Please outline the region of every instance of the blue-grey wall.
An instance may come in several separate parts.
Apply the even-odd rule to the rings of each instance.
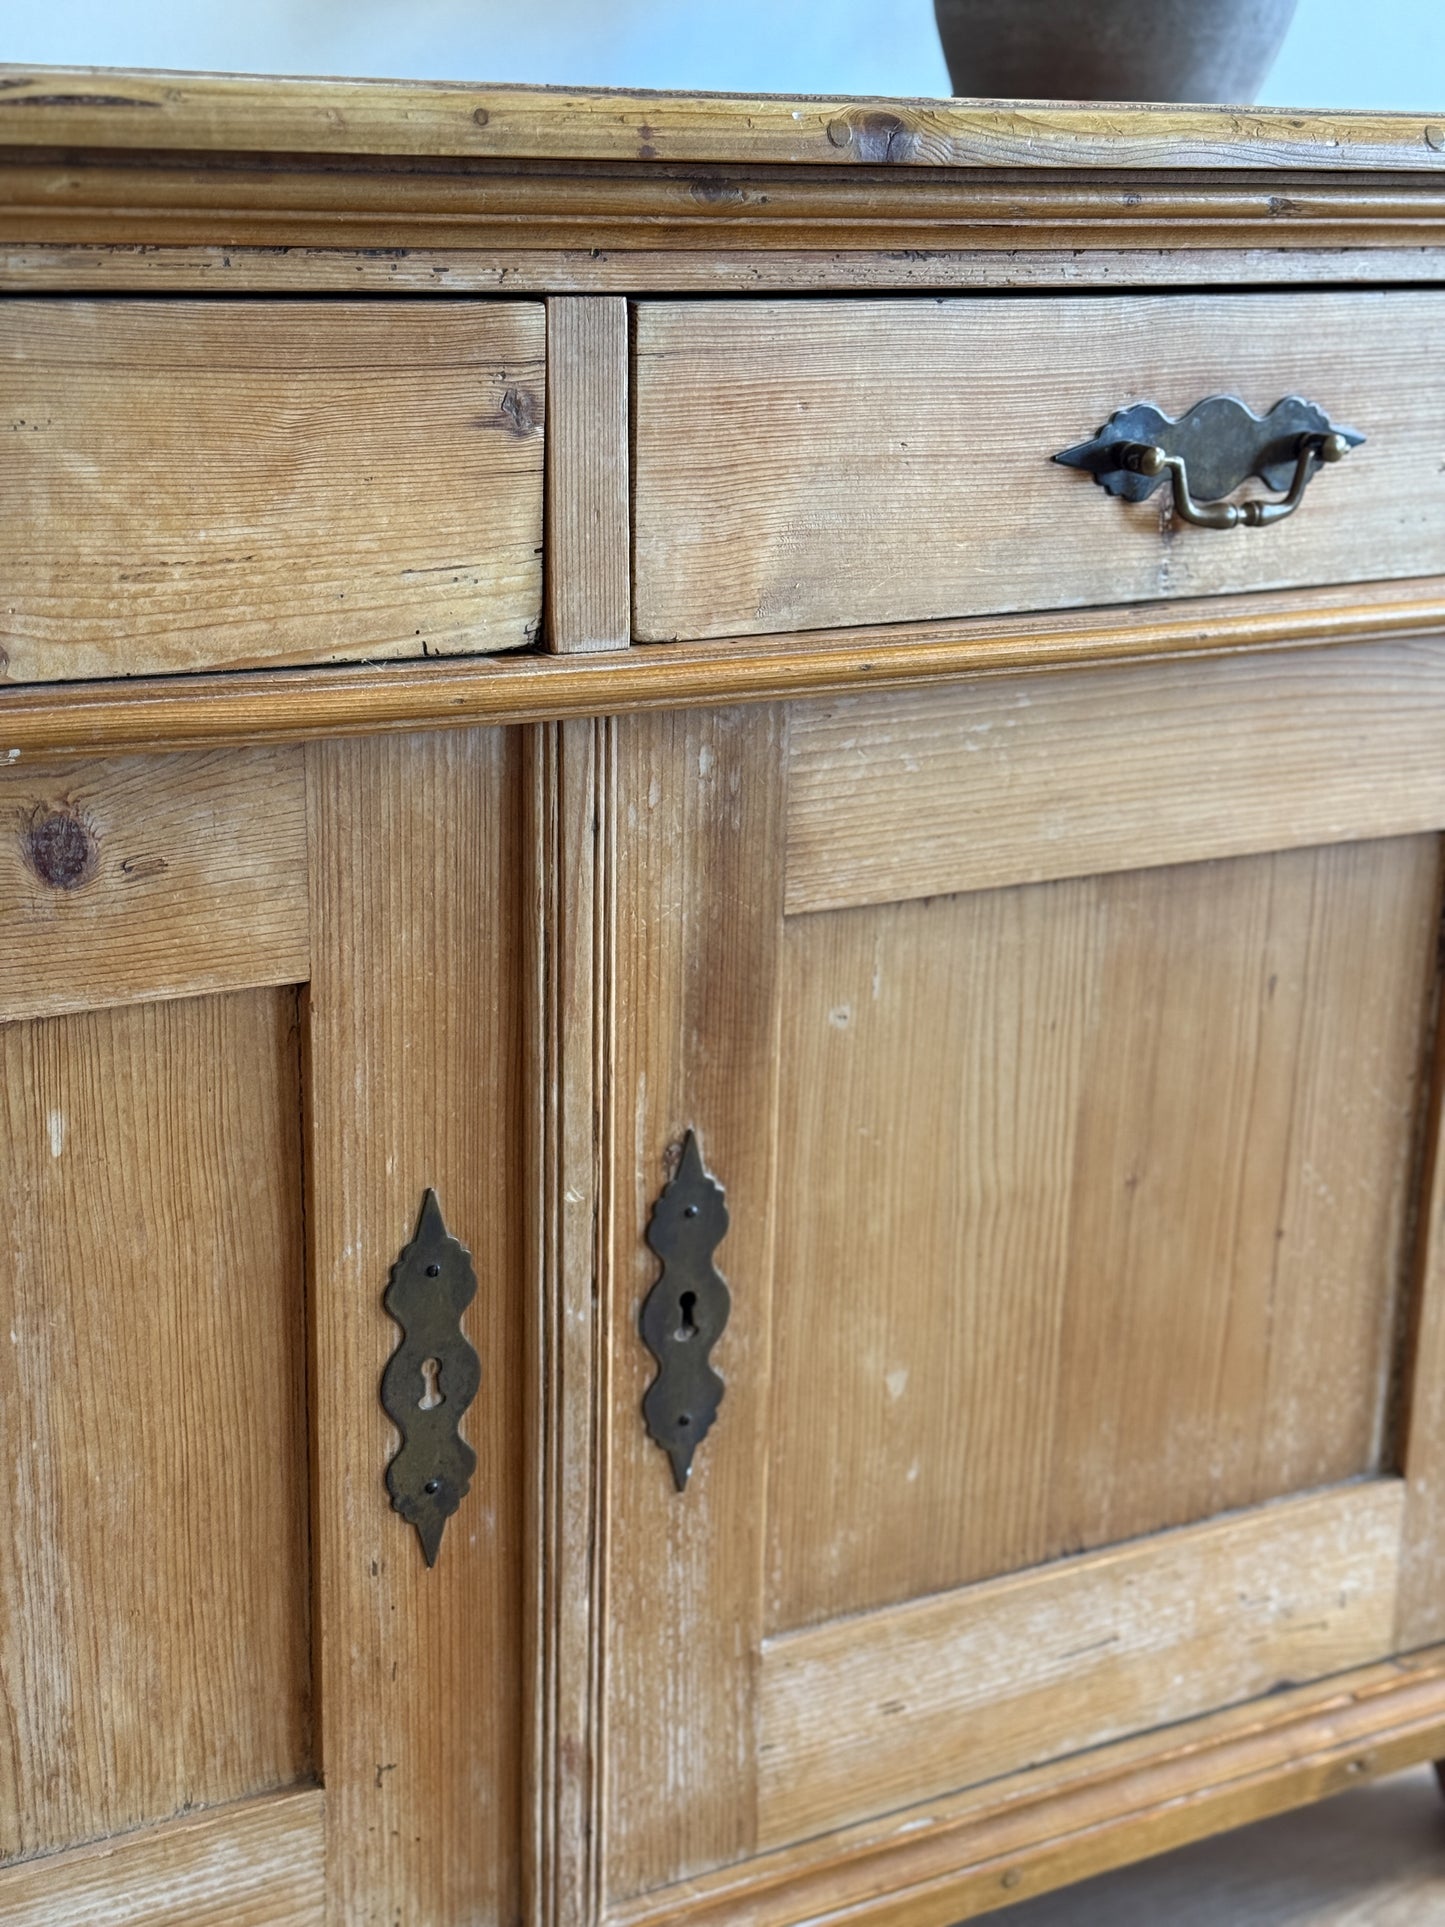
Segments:
[[[927,95],[949,91],[933,25],[931,0],[229,0],[0,0],[0,59],[23,62],[604,85],[755,92]],[[1445,104],[1445,0],[1302,0],[1291,32],[1261,98],[1282,105],[1440,110]]]

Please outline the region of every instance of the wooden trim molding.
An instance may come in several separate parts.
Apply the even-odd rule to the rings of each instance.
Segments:
[[[1290,110],[897,99],[861,100],[661,93],[69,68],[42,69],[0,64],[0,142],[127,148],[532,159],[853,166],[881,163],[913,170],[943,167],[1129,167],[1349,170],[1445,167],[1445,132],[1423,113],[1298,113]]]
[[[1044,245],[1008,249],[892,249],[883,254],[855,249],[685,249],[398,247],[381,251],[347,247],[172,245],[159,249],[134,242],[19,243],[0,247],[0,292],[181,294],[201,292],[351,295],[462,294],[646,295],[687,293],[744,294],[828,291],[942,291],[1220,286],[1283,287],[1314,283],[1345,285],[1423,284],[1445,280],[1445,250],[1427,246],[1305,247],[1283,234],[1274,245],[1164,250],[1126,247],[1053,250]]]
[[[1445,631],[1445,577],[1368,586],[1156,603],[1079,611],[722,640],[699,645],[659,644],[606,653],[562,655],[520,652],[498,657],[59,684],[16,685],[0,690],[0,763],[35,754],[292,741],[403,730],[543,722],[639,711],[916,687],[973,677],[1107,661],[1434,637]]]
[[[603,1927],[799,1927],[802,1922],[868,1917],[869,1927],[943,1927],[1210,1834],[1328,1796],[1360,1780],[1440,1756],[1445,1749],[1445,1647],[1436,1646],[1403,1660],[1363,1668],[1178,1726],[1163,1747],[1158,1733],[1131,1739],[767,1855],[611,1908]]]
[[[352,154],[314,156],[293,151],[8,145],[0,138],[0,244],[114,243],[176,245],[653,250],[658,248],[727,250],[1088,248],[1407,247],[1445,239],[1445,169],[1254,172],[1217,165],[1206,168],[1122,167],[1106,154],[1092,174],[1061,166],[935,167],[844,166],[532,159],[516,156]],[[43,138],[44,113],[24,125]],[[0,134],[8,125],[0,89]]]

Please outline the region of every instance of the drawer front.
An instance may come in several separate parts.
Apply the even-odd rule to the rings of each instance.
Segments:
[[[660,303],[641,305],[636,322],[636,633],[641,640],[716,637],[1401,577],[1445,570],[1445,381],[1431,335],[1445,308],[1439,292],[1150,297]],[[1271,527],[1222,531],[1185,526],[1175,516],[1167,477],[1145,502],[1124,502],[1052,456],[1091,437],[1118,410],[1146,401],[1175,418],[1215,394],[1235,395],[1261,415],[1286,396],[1301,395],[1368,440],[1311,481],[1297,514]],[[1267,493],[1256,479],[1240,495]]]
[[[12,301],[0,304],[0,419],[5,425],[5,515],[0,525],[0,677],[21,682],[513,649],[533,639],[541,607],[544,317],[539,303]]]

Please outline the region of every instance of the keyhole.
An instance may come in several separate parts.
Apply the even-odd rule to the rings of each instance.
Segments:
[[[433,1410],[443,1402],[443,1396],[439,1388],[439,1381],[441,1368],[440,1361],[433,1356],[422,1361],[420,1369],[424,1385],[423,1393],[418,1402],[419,1409],[425,1411]]]
[[[697,1300],[697,1292],[689,1290],[682,1293],[679,1300],[681,1323],[674,1334],[675,1340],[681,1343],[690,1340],[697,1334],[695,1311]]]

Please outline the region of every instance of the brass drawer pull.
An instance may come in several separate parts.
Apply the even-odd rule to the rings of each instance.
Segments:
[[[1337,463],[1365,438],[1355,431],[1335,426],[1320,408],[1297,397],[1287,397],[1261,418],[1234,397],[1217,396],[1203,401],[1176,422],[1148,403],[1117,412],[1093,439],[1054,456],[1056,462],[1087,470],[1106,491],[1132,501],[1146,500],[1166,476],[1172,478],[1174,509],[1182,521],[1202,528],[1267,527],[1296,512],[1309,482],[1322,465]],[[1252,475],[1282,494],[1279,500],[1251,499],[1238,504],[1220,500]]]

